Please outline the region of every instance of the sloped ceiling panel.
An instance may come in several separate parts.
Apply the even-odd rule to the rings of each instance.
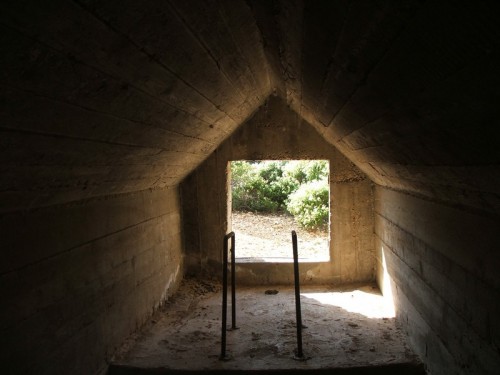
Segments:
[[[455,204],[500,213],[500,174],[497,129],[500,93],[500,24],[494,2],[352,1],[248,0],[173,1],[157,0],[137,1],[57,0],[46,2],[20,0],[2,5],[0,44],[1,211],[34,207],[99,196],[176,185],[203,160],[272,94],[280,96],[329,141],[380,185]]]
[[[176,185],[262,104],[271,91],[271,79],[262,45],[260,33],[245,2],[228,2],[215,4],[208,2],[124,1],[74,1],[56,0],[51,2],[23,1],[3,4],[0,42],[1,128],[1,190],[3,211],[54,204],[79,199]]]
[[[500,109],[500,25],[494,3],[480,2],[366,1],[251,1],[255,17],[263,33],[263,39],[274,42],[272,50],[267,49],[269,64],[282,74],[278,91],[295,111],[299,113],[331,143],[355,163],[378,184],[458,205],[464,205],[498,213],[500,209],[500,177],[497,122]]]

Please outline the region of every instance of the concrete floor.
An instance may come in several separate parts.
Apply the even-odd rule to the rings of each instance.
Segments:
[[[220,285],[189,280],[184,282],[177,294],[151,321],[147,327],[126,343],[116,356],[110,368],[110,374],[139,373],[158,373],[210,371],[224,372],[283,370],[318,370],[334,372],[365,373],[364,368],[369,367],[384,374],[393,373],[426,374],[421,364],[408,348],[403,334],[396,325],[392,306],[388,305],[376,287],[369,285],[338,289],[326,286],[302,288],[301,293],[303,324],[307,327],[303,331],[304,354],[311,358],[306,361],[293,360],[293,355],[296,345],[295,310],[294,290],[289,287],[237,287],[237,330],[227,332],[227,351],[231,360],[219,361],[221,329],[221,298]],[[278,294],[265,294],[270,290],[277,290]],[[230,309],[228,309],[228,325],[230,325]]]

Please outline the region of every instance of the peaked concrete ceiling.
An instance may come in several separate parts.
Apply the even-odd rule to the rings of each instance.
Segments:
[[[278,95],[379,185],[461,205],[500,214],[500,155],[497,134],[500,92],[500,24],[494,2],[355,1],[243,0],[208,1],[122,0],[54,0],[45,2],[18,0],[1,6],[0,63],[0,171],[1,211],[11,211],[147,189],[174,186],[206,158],[220,143],[260,107],[270,95]]]

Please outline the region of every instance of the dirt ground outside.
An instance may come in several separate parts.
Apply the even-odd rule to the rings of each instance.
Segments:
[[[284,213],[268,214],[232,211],[232,229],[235,233],[236,237],[236,258],[282,258],[293,259],[291,231],[295,230],[297,234],[299,258],[320,261],[327,261],[329,258],[329,240],[328,231],[308,231],[302,228],[295,221],[293,217]]]

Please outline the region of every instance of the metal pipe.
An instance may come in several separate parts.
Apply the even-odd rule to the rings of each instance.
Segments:
[[[222,315],[221,338],[221,353],[219,359],[222,360],[227,360],[226,351],[226,335],[227,327],[226,329],[227,321],[227,282],[228,260],[228,239],[231,238],[232,240],[232,246],[234,249],[234,232],[230,232],[224,236],[223,245],[223,278],[222,282],[223,286],[222,299]]]
[[[236,325],[236,298],[235,271],[235,236],[234,232],[230,232],[232,233],[231,240],[231,286],[232,308],[232,325],[231,329],[234,330],[239,328]]]
[[[304,357],[302,345],[302,326],[301,305],[300,296],[299,273],[298,257],[297,240],[297,236],[295,231],[292,231],[293,256],[294,258],[294,271],[295,293],[296,315],[297,339],[297,346],[296,359],[303,359]]]

